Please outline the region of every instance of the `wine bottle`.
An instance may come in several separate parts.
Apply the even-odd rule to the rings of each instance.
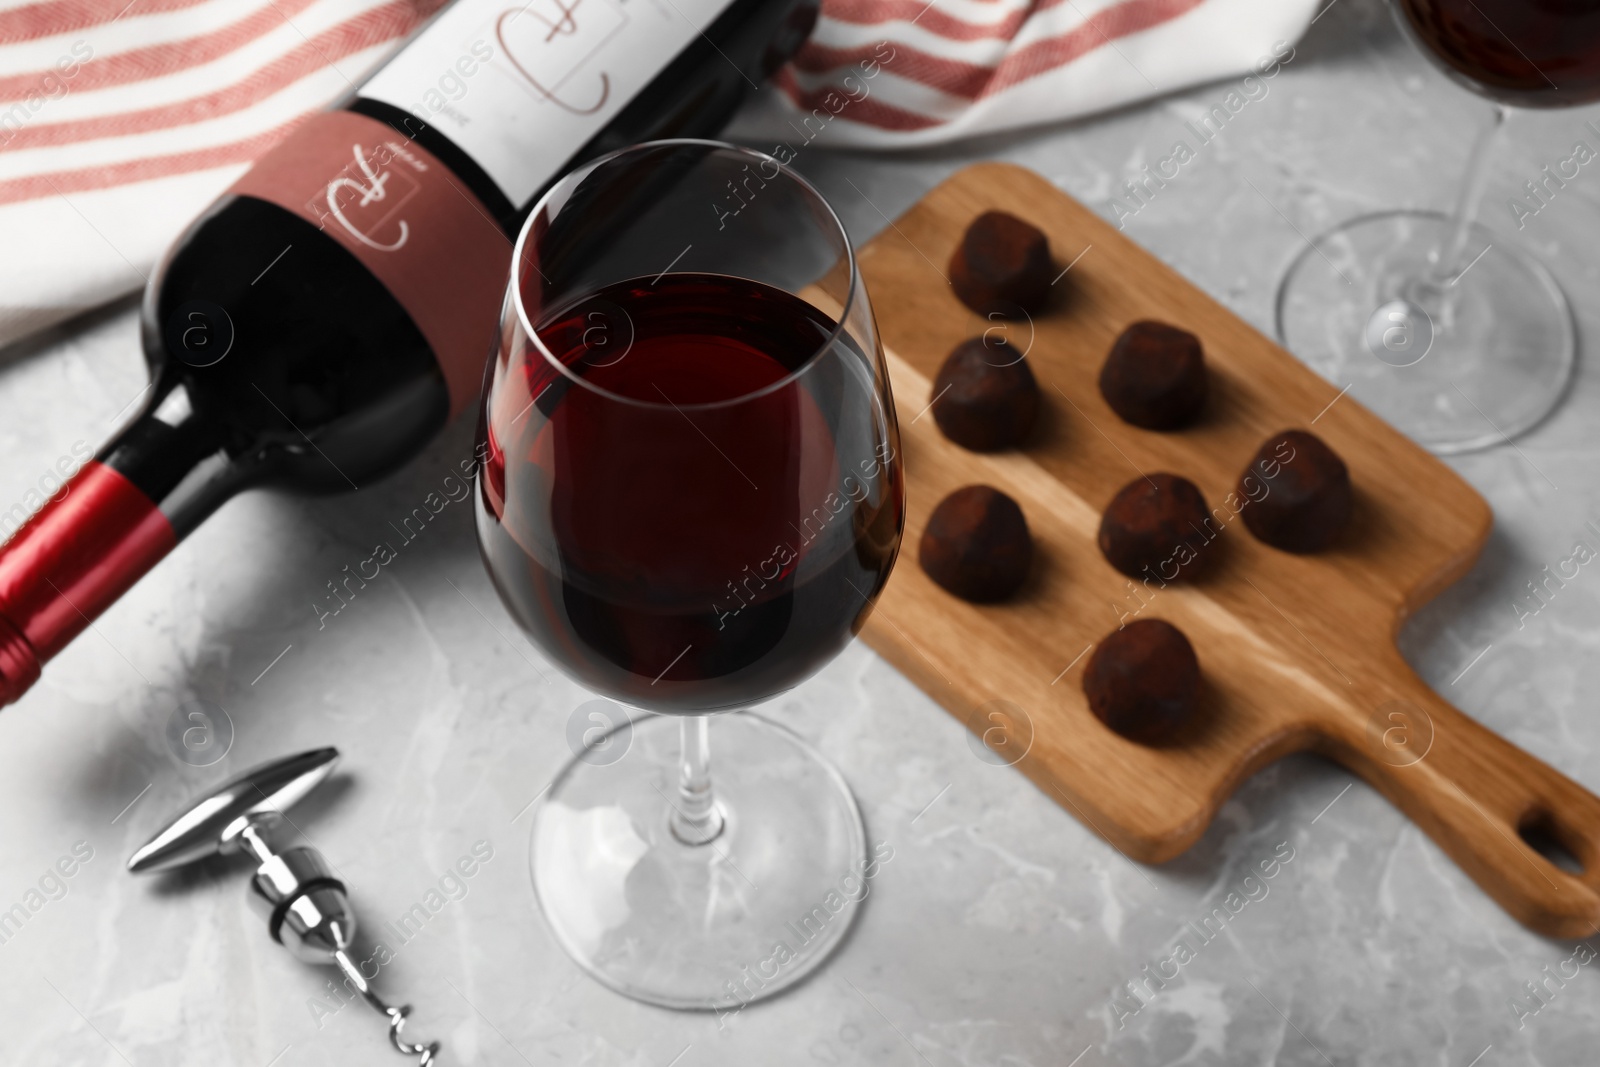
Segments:
[[[0,548],[0,704],[17,700],[51,658],[223,502],[246,487],[277,486],[314,494],[358,488],[406,463],[455,414],[476,401],[509,273],[512,236],[543,190],[572,165],[624,145],[660,137],[709,135],[721,127],[753,86],[799,47],[816,19],[814,0],[458,0],[435,17],[341,105],[305,120],[196,220],[165,255],[145,292],[140,327],[152,385],[132,419]]]

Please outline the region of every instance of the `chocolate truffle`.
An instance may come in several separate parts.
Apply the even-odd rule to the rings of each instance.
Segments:
[[[1196,718],[1201,694],[1200,668],[1192,645],[1180,630],[1161,619],[1142,619],[1130,623],[1101,640],[1085,667],[1083,686],[1091,711],[1109,728],[1128,739],[1152,746],[1176,739],[1187,732]]]
[[[1314,553],[1328,548],[1348,525],[1354,500],[1347,466],[1324,442],[1307,431],[1287,430],[1267,439],[1243,473],[1237,491],[1247,502],[1241,512],[1245,525],[1261,542],[1295,553]]]
[[[1011,447],[1023,441],[1033,428],[1039,405],[1039,390],[1033,374],[1018,349],[1004,344],[990,346],[983,338],[968,339],[957,346],[942,365],[933,384],[932,410],[934,419],[947,438],[973,451],[993,451]]]
[[[1156,321],[1137,321],[1126,329],[1115,342],[1103,366],[1098,383],[1103,397],[1120,418],[1133,425],[1152,430],[1173,430],[1194,421],[1203,406],[1207,392],[1207,374],[1200,339],[1187,331]]]
[[[1027,576],[1032,558],[1032,543],[1022,511],[1014,499],[989,486],[975,485],[956,490],[935,507],[919,544],[919,561],[923,570],[940,586],[957,596],[973,602],[992,602],[1006,599],[1020,587]]]
[[[1156,577],[1164,581],[1193,577],[1202,569],[1202,550],[1210,539],[1206,532],[1210,517],[1202,492],[1189,480],[1168,473],[1155,473],[1134,479],[1119,492],[1106,507],[1098,533],[1099,548],[1113,567],[1132,578]]]
[[[1055,275],[1047,238],[1039,229],[1009,214],[991,210],[979,216],[966,231],[949,264],[949,278],[959,300],[980,314],[1014,315],[1019,311],[1035,311],[1044,301]]]

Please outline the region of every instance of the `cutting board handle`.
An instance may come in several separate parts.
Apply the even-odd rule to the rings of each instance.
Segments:
[[[1576,940],[1600,932],[1600,798],[1465,715],[1433,691],[1396,656],[1399,667],[1390,675],[1406,679],[1393,698],[1380,704],[1365,723],[1342,722],[1332,755],[1361,775],[1427,832],[1481,887],[1519,921],[1547,936]],[[1564,851],[1582,870],[1572,874],[1546,856]]]

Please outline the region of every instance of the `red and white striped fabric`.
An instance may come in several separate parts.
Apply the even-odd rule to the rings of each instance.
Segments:
[[[823,0],[820,23],[802,52],[740,118],[730,135],[759,144],[768,139],[790,144],[815,138],[820,124],[829,126],[819,145],[867,148],[916,147],[1082,116],[1264,66],[1275,73],[1315,16],[1317,0]]]
[[[301,118],[350,91],[401,39],[448,0],[0,0],[0,345],[136,289],[184,225]],[[812,139],[826,121],[824,145],[878,147],[919,145],[1093,112],[1197,82],[1245,71],[1280,41],[1295,41],[1310,20],[1315,0],[826,0],[815,38],[735,127],[737,135],[754,141]]]

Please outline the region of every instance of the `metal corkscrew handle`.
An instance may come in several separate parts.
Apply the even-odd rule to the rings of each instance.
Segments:
[[[250,884],[249,902],[267,923],[269,934],[299,959],[310,963],[335,964],[368,1004],[388,1019],[390,1044],[401,1054],[416,1057],[422,1067],[435,1065],[441,1044],[409,1042],[402,1036],[411,1005],[391,1006],[379,997],[348,953],[357,926],[344,886],[317,850],[305,846],[278,851],[270,841],[271,832],[283,819],[282,811],[307,795],[330,775],[340,755],[331,746],[282,758],[248,770],[197,801],[131,856],[127,868],[135,874],[170,870],[211,855],[249,852],[259,864]]]

